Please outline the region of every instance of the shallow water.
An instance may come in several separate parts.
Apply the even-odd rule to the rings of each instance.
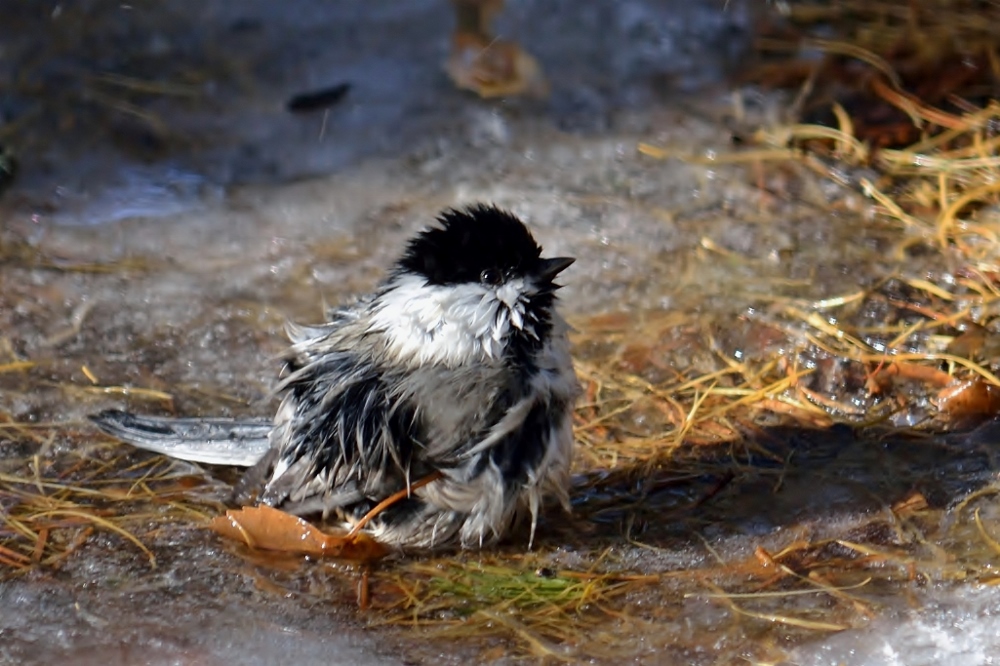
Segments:
[[[766,197],[751,169],[646,158],[635,150],[640,140],[694,157],[728,148],[728,89],[719,74],[745,42],[748,11],[736,3],[628,2],[582,8],[569,2],[511,2],[500,24],[542,62],[553,86],[550,100],[485,102],[453,90],[442,72],[451,10],[443,0],[395,2],[392,9],[300,0],[292,3],[172,3],[169,11],[97,1],[56,10],[18,9],[0,27],[13,94],[0,109],[22,163],[19,180],[0,200],[6,260],[0,271],[0,363],[29,359],[34,368],[0,373],[0,407],[16,421],[64,423],[51,440],[0,429],[0,473],[57,478],[83,455],[117,471],[152,459],[110,444],[83,425],[84,415],[105,407],[183,414],[269,414],[284,320],[315,321],[324,305],[369,289],[409,235],[445,206],[488,199],[525,216],[549,254],[578,256],[561,295],[569,318],[580,323],[595,313],[665,309],[716,322],[726,344],[742,350],[738,319],[763,298],[822,298],[846,293],[884,273],[893,232],[861,219],[863,201],[849,193],[836,216],[825,193],[801,173],[770,174],[791,197]],[[550,513],[534,554],[517,538],[498,553],[386,563],[371,574],[375,600],[393,599],[397,575],[419,578],[418,565],[588,571],[598,563],[607,571],[660,576],[613,597],[616,615],[602,617],[593,605],[567,624],[605,618],[576,642],[553,647],[531,627],[500,627],[523,616],[501,614],[479,635],[456,643],[398,623],[382,626],[395,612],[356,610],[357,570],[349,565],[309,563],[291,570],[246,559],[201,528],[202,518],[140,496],[133,525],[157,562],[119,535],[98,530],[60,566],[0,577],[0,660],[4,663],[460,663],[477,660],[514,661],[547,645],[552,659],[692,664],[761,661],[806,664],[982,664],[998,652],[1000,591],[985,571],[996,558],[971,517],[975,508],[988,534],[999,535],[1000,510],[990,494],[965,507],[959,500],[997,480],[996,427],[987,423],[969,436],[887,439],[847,430],[819,432],[762,428],[751,440],[758,448],[677,454],[653,468],[581,466],[572,520]],[[803,541],[788,565],[842,591],[734,600],[740,611],[719,600],[712,585],[739,591],[762,576],[757,547],[773,554]],[[294,117],[283,108],[290,94],[346,81],[352,85],[346,99],[328,112]],[[92,78],[106,72],[185,85],[183,95],[125,95]],[[215,513],[226,490],[197,470],[177,466],[170,474],[199,480],[200,512]],[[474,602],[451,589],[440,597],[455,606],[422,618],[433,628],[455,621]],[[918,492],[928,507],[908,518],[891,508]],[[805,618],[838,628],[782,624],[777,615]],[[52,51],[32,56],[38,34],[52,34]],[[698,363],[698,351],[677,347],[672,361]],[[137,117],[122,100],[156,116]],[[864,558],[844,542],[871,549]],[[85,14],[92,30],[76,30]],[[123,395],[101,387],[133,387]]]

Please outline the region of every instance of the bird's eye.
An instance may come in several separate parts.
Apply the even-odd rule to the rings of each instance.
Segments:
[[[486,269],[481,274],[480,278],[482,283],[486,284],[495,285],[499,284],[502,279],[502,273],[496,269]]]

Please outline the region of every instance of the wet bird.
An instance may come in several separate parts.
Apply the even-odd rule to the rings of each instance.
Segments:
[[[262,481],[257,501],[295,514],[332,516],[350,526],[386,497],[412,487],[406,497],[377,515],[364,529],[381,542],[403,548],[480,547],[501,540],[522,517],[530,520],[532,542],[542,502],[553,498],[568,507],[569,469],[573,445],[571,413],[580,390],[569,352],[566,324],[556,310],[556,276],[574,261],[570,258],[545,258],[528,229],[515,215],[492,206],[477,205],[443,212],[435,223],[415,236],[374,293],[328,313],[327,323],[314,326],[287,325],[291,345],[284,356],[284,369],[277,390],[283,397],[273,421],[155,418],[111,410],[90,417],[104,431],[134,445],[184,460],[251,467],[244,478],[248,485]]]

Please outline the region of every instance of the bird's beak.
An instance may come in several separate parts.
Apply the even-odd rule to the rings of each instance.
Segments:
[[[551,280],[558,274],[574,263],[575,258],[567,257],[558,257],[556,258],[544,259],[540,260],[537,270],[537,276],[542,280]]]

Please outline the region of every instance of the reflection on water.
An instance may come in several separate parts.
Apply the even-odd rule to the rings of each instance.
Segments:
[[[404,0],[383,11],[355,2],[295,0],[289,3],[180,0],[163,6],[137,7],[110,0],[81,4],[5,6],[0,24],[0,40],[4,45],[0,82],[8,81],[0,108],[0,139],[18,154],[22,170],[11,194],[25,210],[70,223],[112,221],[131,216],[160,215],[195,204],[193,176],[203,178],[208,196],[234,184],[283,182],[339,171],[374,156],[423,158],[473,144],[488,147],[505,136],[559,128],[590,131],[614,128],[623,109],[644,109],[668,95],[665,80],[676,90],[691,82],[714,82],[746,45],[747,3],[727,3],[725,8],[697,3],[632,1],[582,8],[572,1],[512,3],[501,15],[498,28],[532,52],[553,75],[550,101],[516,100],[484,102],[453,88],[443,70],[454,20],[449,0]],[[285,105],[295,94],[348,84],[348,93],[332,107],[310,113],[289,113]]]
[[[211,185],[203,176],[162,165],[123,167],[115,173],[114,181],[106,183],[97,191],[85,192],[71,191],[64,187],[57,188],[57,209],[51,220],[58,224],[82,224],[89,225],[135,218],[166,218],[216,205],[223,200],[223,188]]]

